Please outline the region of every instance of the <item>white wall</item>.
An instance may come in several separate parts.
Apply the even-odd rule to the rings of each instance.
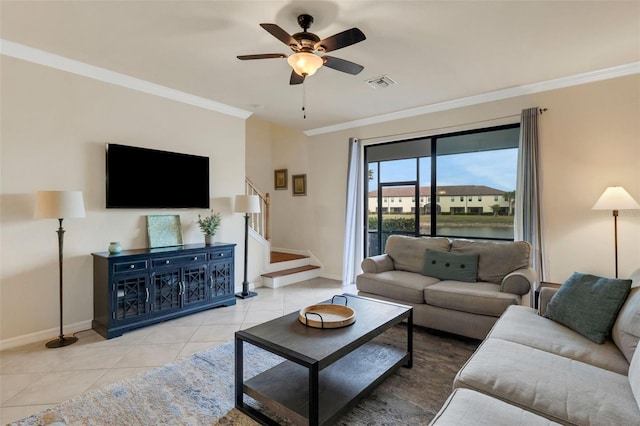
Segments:
[[[65,219],[64,272],[65,333],[89,328],[93,313],[92,252],[106,251],[110,241],[120,241],[124,249],[147,247],[145,214],[181,214],[185,243],[203,242],[203,237],[194,222],[203,210],[105,210],[105,141],[206,156],[210,156],[212,209],[222,213],[222,225],[216,237],[217,241],[236,243],[236,287],[241,286],[244,225],[242,215],[232,214],[232,197],[244,190],[245,164],[245,120],[3,56],[1,64],[1,210],[0,341],[5,342],[57,336],[59,328],[57,219],[33,220],[34,193],[38,190],[81,190],[85,195],[86,219]]]
[[[274,235],[281,244],[307,248],[319,258],[323,265],[323,276],[340,277],[342,269],[342,244],[344,232],[345,193],[348,137],[357,137],[370,144],[373,138],[390,135],[378,140],[392,140],[518,122],[521,109],[537,106],[549,108],[540,119],[540,133],[541,179],[544,252],[547,268],[543,279],[562,283],[574,271],[614,276],[613,219],[609,213],[590,209],[607,186],[622,185],[640,203],[640,75],[625,77],[462,108],[312,137],[278,128],[274,129],[273,154],[274,168],[288,168],[291,173],[308,173],[308,197],[284,197],[273,209],[278,212],[274,225]],[[620,276],[625,276],[640,265],[640,211],[623,211],[618,219]],[[498,120],[493,119],[512,115],[516,116]]]
[[[245,160],[247,177],[255,184],[260,192],[272,194],[273,190],[272,148],[272,124],[254,117],[250,117],[246,122],[246,149],[247,155]]]

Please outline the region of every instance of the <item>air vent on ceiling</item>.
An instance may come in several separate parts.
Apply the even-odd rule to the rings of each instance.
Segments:
[[[377,77],[367,80],[366,83],[371,87],[375,89],[380,89],[389,87],[393,85],[397,84],[396,81],[392,80],[388,75],[383,75],[378,77]]]

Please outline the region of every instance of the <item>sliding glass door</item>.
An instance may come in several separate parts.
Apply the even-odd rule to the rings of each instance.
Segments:
[[[387,237],[392,234],[458,237],[482,239],[513,240],[513,227],[519,124],[510,125],[375,145],[365,147],[365,162],[368,172],[365,178],[365,203],[366,209],[365,228],[367,256],[383,253]]]

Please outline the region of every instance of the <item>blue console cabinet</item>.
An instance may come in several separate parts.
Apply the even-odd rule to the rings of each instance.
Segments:
[[[216,243],[212,245],[194,244],[172,247],[126,250],[115,255],[107,252],[93,253],[94,309],[93,329],[106,338],[117,337],[130,330],[215,307],[232,305],[236,304],[234,280],[234,258],[235,244],[223,243]]]

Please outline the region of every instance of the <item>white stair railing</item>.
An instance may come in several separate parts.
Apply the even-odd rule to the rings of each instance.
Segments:
[[[269,193],[262,194],[248,178],[245,179],[245,195],[258,195],[260,200],[260,213],[256,213],[250,214],[249,221],[249,226],[266,240],[270,242],[270,197]]]

